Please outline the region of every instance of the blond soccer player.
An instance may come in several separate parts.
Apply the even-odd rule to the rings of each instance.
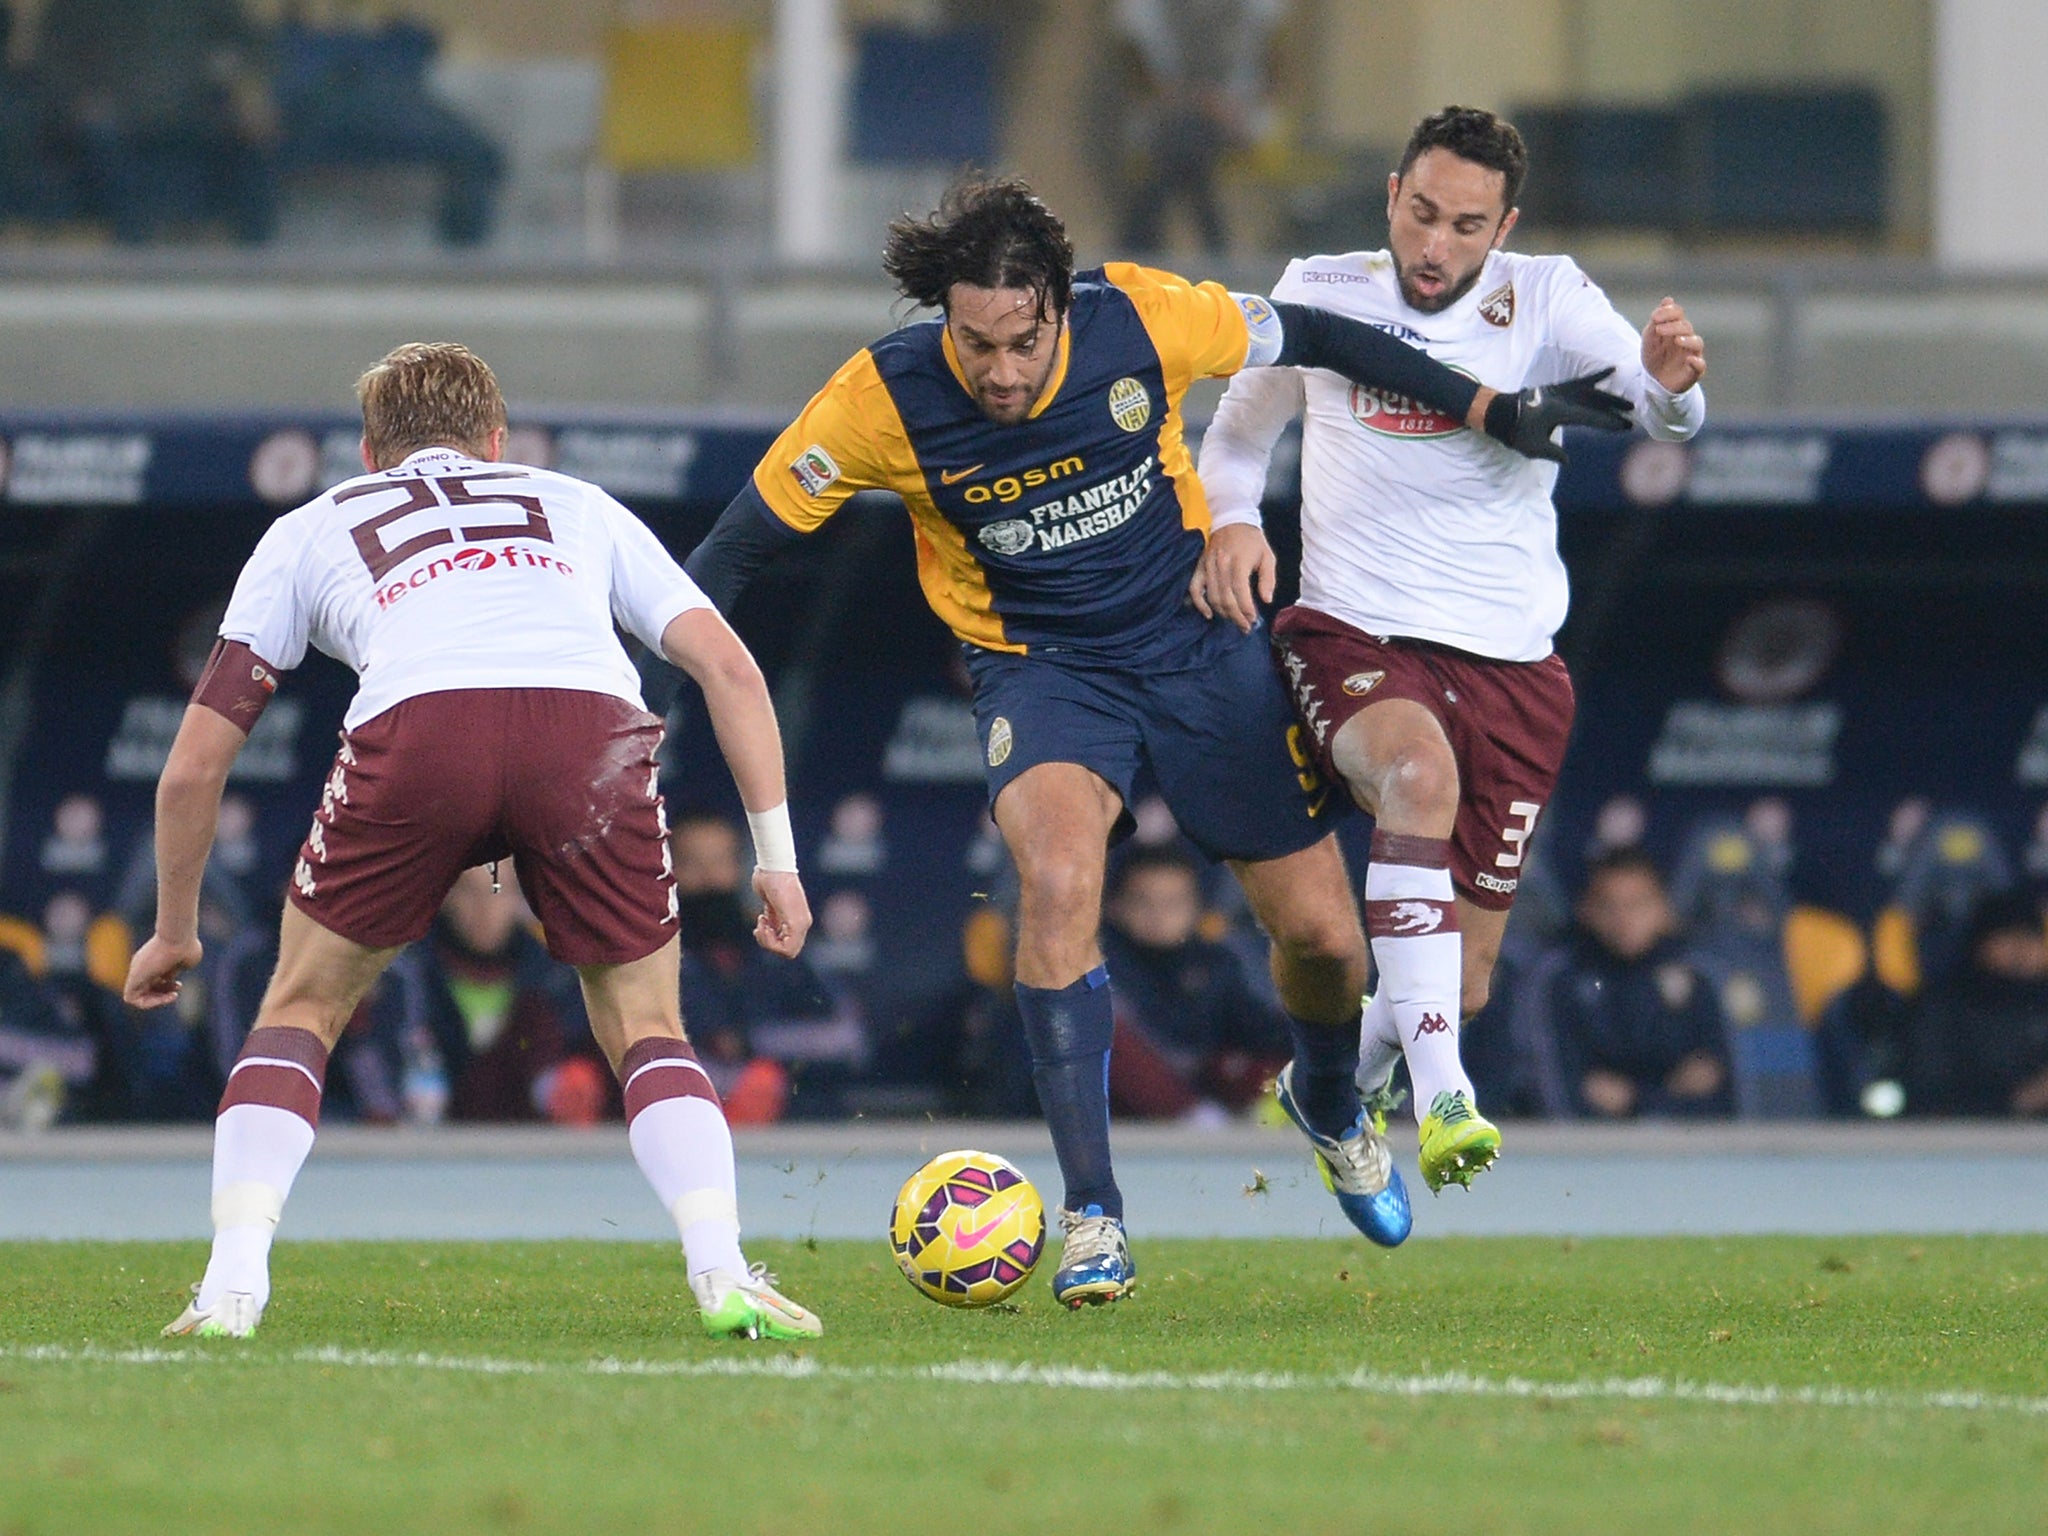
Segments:
[[[713,1336],[800,1338],[821,1333],[821,1323],[745,1260],[739,1242],[732,1143],[720,1102],[680,1027],[676,906],[656,781],[660,721],[646,710],[613,621],[698,681],[754,830],[760,943],[777,954],[796,955],[811,924],[790,834],[780,736],[762,676],[746,649],[646,526],[595,485],[504,461],[506,408],[491,369],[461,345],[412,343],[394,350],[359,380],[365,472],[274,522],[245,565],[158,785],[156,838],[159,879],[156,930],[134,957],[124,995],[136,1007],[167,1005],[201,955],[196,909],[225,779],[280,678],[315,645],[359,674],[335,761],[291,880],[276,971],[219,1103],[214,1146],[211,1258],[190,1304],[165,1333],[248,1337],[268,1303],[271,1238],[314,1139],[329,1054],[368,988],[403,946],[421,937],[461,871],[510,856],[554,957],[577,968],[593,1031],[621,1081],[633,1156],[677,1224],[703,1326]]]

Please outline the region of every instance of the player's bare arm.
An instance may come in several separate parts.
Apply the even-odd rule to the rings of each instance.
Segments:
[[[1666,296],[1657,307],[1643,331],[1642,360],[1644,369],[1663,389],[1672,394],[1680,394],[1702,381],[1707,371],[1704,343],[1675,297]]]
[[[216,710],[197,704],[188,706],[159,782],[156,803],[155,843],[158,872],[158,895],[155,930],[132,959],[122,996],[133,1007],[153,1008],[175,1001],[181,990],[180,975],[198,964],[204,953],[196,929],[202,876],[215,836],[222,793],[230,771],[248,735]]]
[[[795,865],[793,845],[778,847],[787,837],[786,781],[779,729],[766,683],[751,653],[716,611],[697,607],[675,617],[662,634],[665,657],[695,680],[703,692],[720,748],[730,767],[755,834],[758,861],[752,885],[764,905],[754,933],[762,948],[793,959],[801,950],[813,919]]]

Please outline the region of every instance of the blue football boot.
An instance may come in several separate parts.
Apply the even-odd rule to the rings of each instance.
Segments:
[[[1123,1221],[1105,1215],[1100,1206],[1091,1204],[1079,1212],[1063,1210],[1058,1214],[1064,1237],[1060,1262],[1051,1283],[1055,1301],[1077,1311],[1082,1305],[1114,1302],[1130,1292],[1135,1276],[1135,1264],[1130,1258]]]
[[[1291,1082],[1292,1061],[1276,1079],[1275,1092],[1282,1109],[1310,1141],[1323,1182],[1334,1195],[1347,1219],[1374,1244],[1391,1248],[1399,1245],[1411,1234],[1412,1218],[1407,1191],[1384,1136],[1383,1110],[1376,1104],[1362,1113],[1342,1137],[1329,1137],[1312,1128],[1296,1099]]]

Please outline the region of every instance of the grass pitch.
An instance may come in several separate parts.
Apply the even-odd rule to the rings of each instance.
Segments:
[[[0,1244],[0,1536],[79,1531],[564,1531],[705,1532],[1258,1531],[1505,1536],[1519,1532],[2038,1532],[2048,1525],[2048,1239],[1434,1240],[1385,1254],[1354,1241],[1176,1242],[1139,1240],[1140,1292],[1114,1308],[1066,1314],[1038,1275],[1009,1307],[957,1314],[920,1300],[895,1272],[882,1243],[753,1246],[827,1323],[827,1338],[806,1348],[702,1340],[674,1249],[624,1244],[281,1244],[263,1332],[250,1343],[158,1340],[204,1262],[195,1244]]]

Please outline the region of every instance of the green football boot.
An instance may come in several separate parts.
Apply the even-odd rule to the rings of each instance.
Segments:
[[[1478,1113],[1465,1092],[1439,1092],[1419,1125],[1420,1167],[1425,1181],[1432,1192],[1439,1192],[1446,1183],[1454,1182],[1468,1188],[1476,1175],[1490,1166],[1500,1155],[1501,1141],[1500,1130]]]
[[[814,1314],[776,1291],[774,1278],[762,1264],[754,1264],[743,1277],[724,1270],[713,1270],[691,1278],[691,1289],[697,1301],[705,1333],[712,1338],[742,1337],[750,1339],[802,1340],[822,1336],[824,1326]]]

